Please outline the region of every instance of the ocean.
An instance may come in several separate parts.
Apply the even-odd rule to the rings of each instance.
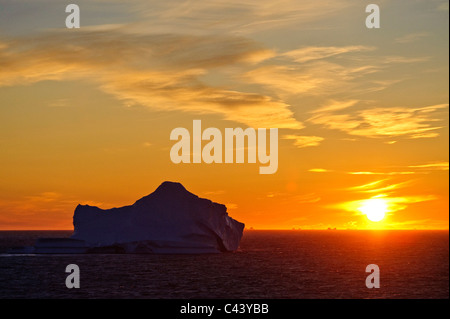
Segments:
[[[10,247],[32,245],[38,237],[69,237],[72,231],[0,231],[0,298],[139,298],[162,299],[313,299],[420,298],[449,299],[449,231],[353,231],[349,230],[299,231],[274,231],[250,230],[245,232],[239,250],[233,253],[198,255],[137,255],[115,254],[61,255],[14,255],[6,253]],[[80,289],[67,289],[65,282],[68,275],[65,271],[68,264],[77,264],[80,270]],[[366,267],[369,263],[378,265],[380,273],[380,288],[366,288]]]

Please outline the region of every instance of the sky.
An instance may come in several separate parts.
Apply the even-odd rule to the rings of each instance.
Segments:
[[[164,181],[181,182],[191,193],[226,205],[230,216],[255,229],[449,229],[448,109],[449,1],[431,0],[373,0],[380,7],[380,29],[369,29],[365,26],[367,1],[342,0],[220,1],[155,1],[133,0],[125,2],[110,0],[79,1],[81,28],[66,29],[66,2],[53,0],[0,0],[0,230],[27,229],[73,229],[72,216],[77,203],[95,205],[105,209],[127,205],[152,192]],[[278,128],[278,171],[273,174],[259,174],[259,163],[172,163],[169,152],[175,142],[169,139],[171,131],[181,126],[192,132],[194,120],[201,120],[202,128]],[[377,222],[369,220],[367,209],[383,210],[384,219]]]

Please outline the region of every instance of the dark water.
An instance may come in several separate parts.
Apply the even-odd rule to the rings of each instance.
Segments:
[[[37,237],[68,237],[72,232],[0,232],[0,298],[239,298],[296,298],[449,298],[449,231],[339,231],[249,231],[245,233],[239,252],[214,255],[40,255],[20,256],[3,254],[8,247],[32,244]],[[65,269],[68,264],[77,264],[80,269],[80,289],[68,289],[65,285],[66,276]],[[377,264],[380,269],[380,289],[368,289],[365,284],[366,275],[365,269],[368,264]]]

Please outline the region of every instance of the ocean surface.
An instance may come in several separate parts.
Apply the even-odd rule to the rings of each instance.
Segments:
[[[12,255],[6,253],[9,248],[16,246],[31,246],[38,237],[69,237],[72,231],[0,231],[0,298],[170,298],[185,299],[190,298],[250,299],[371,298],[449,298],[449,231],[348,231],[344,230],[314,231],[263,231],[253,230],[245,232],[238,252],[232,253],[201,255],[126,255],[122,254],[56,255]],[[80,269],[80,289],[68,289],[65,284],[66,276],[65,269],[68,264],[77,264]],[[380,288],[367,289],[365,282],[368,275],[365,271],[368,264],[377,264],[380,270]]]

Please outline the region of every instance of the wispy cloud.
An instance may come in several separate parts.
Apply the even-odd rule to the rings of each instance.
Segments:
[[[386,56],[380,61],[384,64],[405,64],[418,63],[425,62],[430,60],[430,57],[426,56],[422,57],[414,57],[394,56]]]
[[[44,214],[58,212],[70,214],[76,206],[79,203],[99,206],[105,203],[90,201],[82,201],[69,196],[56,192],[49,191],[31,195],[21,197],[23,198],[11,199],[0,199],[0,211],[4,214],[11,214],[11,213],[23,216],[33,215],[37,216],[40,214]]]
[[[347,189],[347,190],[351,190],[364,191],[368,189],[372,189],[382,183],[386,181],[388,179],[382,179],[384,180],[379,180],[365,184],[348,188]]]
[[[326,20],[349,7],[353,3],[348,0],[337,1],[329,0],[317,0],[313,2],[290,0],[282,0],[275,2],[267,0],[251,0],[243,2],[237,0],[219,1],[221,0],[199,1],[180,0],[158,1],[137,0],[130,3],[133,11],[138,13],[141,18],[135,27],[149,29],[159,32],[170,33],[183,31],[193,34],[222,33],[227,32],[235,34],[252,34],[294,25],[305,28],[309,27],[314,23]]]
[[[348,174],[353,175],[386,175],[390,176],[395,175],[412,175],[417,173],[413,171],[400,171],[382,172],[364,171],[356,171],[354,172],[348,172]]]
[[[337,111],[354,106],[357,102],[353,100],[351,101],[344,101],[340,104],[334,101],[314,112],[312,117],[308,119],[309,122],[323,126],[329,129],[339,130],[351,135],[355,135],[369,137],[391,137],[402,136],[408,138],[427,138],[439,136],[439,133],[435,131],[443,127],[434,124],[440,120],[439,113],[448,109],[448,104],[441,104],[416,108],[398,107],[378,107],[347,111],[343,113]]]
[[[61,198],[61,194],[54,192],[44,192],[37,195],[26,196],[26,200],[35,203],[44,203],[53,202]]]
[[[341,101],[331,100],[329,103],[310,112],[313,113],[319,113],[332,112],[346,109],[353,106],[360,101],[356,100]]]
[[[391,78],[389,82],[378,80],[369,80],[364,77],[379,72],[386,67],[383,63],[373,63],[373,59],[364,58],[365,53],[373,48],[361,46],[352,46],[350,47],[306,47],[296,50],[278,53],[270,62],[259,65],[242,75],[242,79],[260,84],[267,90],[279,96],[285,97],[296,95],[326,96],[351,91],[362,93],[381,90],[393,83]],[[332,59],[338,55],[339,60]],[[358,60],[354,56],[358,54]]]
[[[305,136],[295,135],[291,134],[293,135],[285,135],[281,138],[285,139],[292,140],[294,141],[294,145],[300,148],[315,146],[318,146],[324,139],[323,137],[315,136]]]
[[[263,65],[249,71],[242,75],[242,79],[250,82],[259,84],[267,88],[273,94],[281,96],[300,94],[315,94],[320,88],[325,86],[331,82],[330,78],[323,76],[327,72],[323,69],[318,72],[314,72],[313,69],[300,71],[297,67],[286,65]]]
[[[414,168],[424,169],[431,170],[449,170],[449,162],[437,162],[439,163],[435,163],[416,165],[411,165],[407,167]]]
[[[0,86],[32,84],[44,80],[64,81],[82,79],[90,82],[122,101],[126,105],[142,105],[153,109],[192,112],[203,114],[221,114],[223,118],[250,126],[299,130],[306,126],[294,116],[289,97],[300,94],[324,97],[350,91],[357,92],[370,92],[386,88],[397,80],[369,80],[364,77],[378,72],[392,63],[411,63],[421,58],[388,57],[376,59],[383,62],[374,63],[367,54],[374,51],[374,47],[360,45],[340,46],[308,46],[284,52],[276,52],[251,39],[229,33],[204,34],[154,33],[135,32],[132,25],[115,24],[104,29],[99,26],[71,32],[51,31],[34,37],[0,38]],[[410,138],[434,137],[438,135],[433,113],[445,107],[440,105],[414,109],[403,107],[354,110],[360,100],[333,101],[312,113],[309,123],[355,135],[370,137],[389,136],[406,136]],[[191,18],[197,14],[211,17],[210,9],[219,6],[252,12],[260,12],[261,17],[269,16],[274,4],[267,2],[262,12],[253,2],[238,9],[236,3],[227,4],[220,2],[198,6],[189,2],[181,2],[181,7],[155,6],[169,19],[182,19],[187,11]],[[290,134],[283,137],[293,141],[296,147],[318,146],[324,137]],[[287,1],[294,6],[292,12],[300,13],[311,9],[309,4],[298,5]],[[326,10],[337,10],[332,1],[320,0],[332,5]],[[279,17],[287,15],[287,10],[282,9]],[[183,23],[176,26],[180,32]],[[210,78],[221,79],[215,82]]]
[[[67,99],[57,99],[50,102],[49,102],[48,106],[51,107],[67,107],[68,105],[69,100]]]
[[[403,43],[401,44],[414,42],[423,38],[426,37],[430,36],[431,35],[427,32],[418,32],[416,33],[411,33],[397,38],[394,40],[398,43]]]
[[[281,203],[291,202],[295,202],[296,204],[315,203],[321,200],[321,197],[316,193],[310,193],[298,194],[294,195],[290,193],[276,192],[271,192],[266,195],[267,198],[275,198]]]
[[[370,190],[370,192],[375,191],[379,191],[393,189],[405,186],[411,182],[404,182],[387,186],[385,187],[380,185],[390,180],[390,176],[412,175],[417,174],[427,174],[433,171],[449,171],[449,162],[444,161],[442,162],[438,162],[422,164],[390,167],[383,167],[376,171],[355,171],[333,170],[325,168],[314,168],[307,170],[310,172],[324,173],[329,172],[333,172],[342,174],[357,175],[365,175],[386,176],[386,178],[378,180],[358,186],[347,188],[347,190],[358,190],[363,191]]]
[[[327,169],[321,168],[314,168],[307,170],[310,172],[321,173],[330,172],[332,171]]]
[[[391,192],[407,186],[411,184],[412,182],[413,181],[408,181],[397,183],[391,184],[387,183],[389,179],[381,179],[383,180],[379,180],[365,184],[357,186],[347,188],[347,190],[365,193],[382,193],[386,194],[387,192]]]
[[[26,196],[20,196],[13,198],[0,197],[0,229],[70,229],[73,227],[71,218],[73,211],[77,204],[86,204],[94,206],[100,206],[106,203],[91,201],[86,201],[81,199],[77,199],[72,196],[52,191],[48,191]],[[106,204],[110,207],[114,205]]]
[[[332,46],[322,47],[314,46],[310,46],[286,52],[281,55],[286,56],[299,63],[303,63],[315,60],[318,60],[331,57],[336,56],[343,54],[357,52],[362,52],[371,51],[375,49],[374,47],[362,46],[346,46],[338,47]]]
[[[125,34],[117,30],[64,33],[58,32],[44,34],[32,40],[25,38],[6,39],[1,42],[0,59],[2,66],[0,73],[0,86],[32,83],[45,80],[60,80],[83,79],[94,82],[103,90],[128,104],[138,104],[157,109],[190,111],[204,113],[220,113],[227,119],[257,127],[272,127],[298,129],[304,127],[293,116],[288,104],[280,100],[253,92],[245,92],[230,88],[213,86],[201,80],[202,76],[215,69],[233,66],[249,65],[268,56],[268,51],[254,41],[237,37],[221,36],[150,35],[134,34]]]

